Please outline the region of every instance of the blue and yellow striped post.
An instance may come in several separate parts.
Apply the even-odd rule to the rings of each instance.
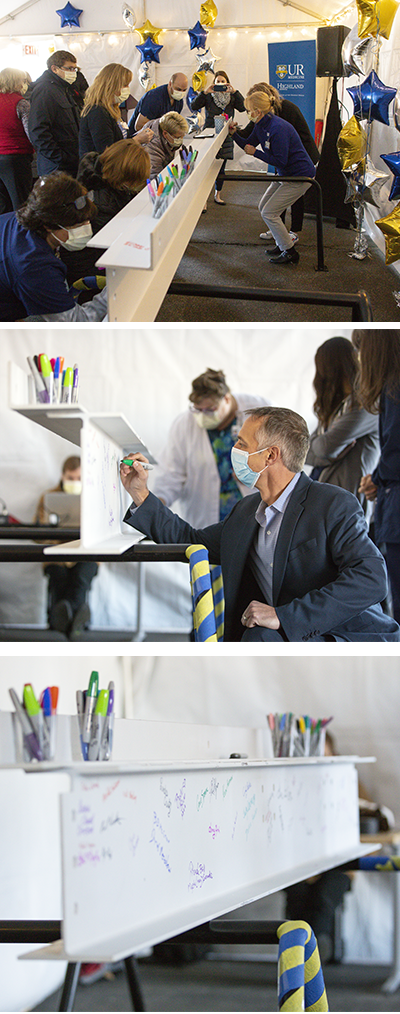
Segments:
[[[193,619],[195,640],[204,642],[222,640],[223,636],[224,608],[224,600],[221,568],[216,566],[211,569],[213,573],[211,578],[208,554],[207,548],[202,545],[191,545],[186,550],[186,555],[189,561],[192,598]]]
[[[358,869],[365,871],[400,872],[400,856],[396,855],[388,856],[381,856],[367,856],[361,857],[358,861]]]
[[[314,933],[309,924],[302,921],[287,921],[280,926],[277,931],[279,942],[278,967],[278,987],[279,1011],[297,1012],[308,1011],[320,1011],[325,1012],[329,1010],[317,943]]]
[[[224,631],[224,611],[225,607],[223,581],[222,574],[222,568],[218,565],[212,565],[210,569],[211,573],[212,592],[213,596],[217,641],[223,641]]]

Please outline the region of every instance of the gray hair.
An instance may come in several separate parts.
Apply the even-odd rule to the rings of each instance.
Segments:
[[[246,411],[246,415],[254,419],[259,420],[260,424],[255,433],[256,438],[260,447],[270,446],[274,444],[280,448],[282,464],[290,471],[295,473],[302,470],[310,444],[310,437],[306,421],[297,413],[289,409],[269,406]]]

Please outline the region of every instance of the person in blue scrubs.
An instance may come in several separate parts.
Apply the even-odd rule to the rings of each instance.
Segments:
[[[0,216],[0,320],[7,322],[18,320],[103,320],[107,313],[106,290],[82,306],[78,305],[69,291],[66,279],[67,270],[59,256],[60,247],[70,250],[82,249],[92,234],[90,220],[96,215],[96,208],[83,186],[64,172],[57,172],[38,180],[23,206],[17,211]]]
[[[172,111],[181,113],[188,86],[187,76],[179,72],[173,74],[169,82],[147,92],[142,96],[134,110],[128,126],[128,136],[132,136],[143,128],[148,121],[158,119],[166,113]]]

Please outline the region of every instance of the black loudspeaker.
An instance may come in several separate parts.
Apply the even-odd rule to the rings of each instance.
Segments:
[[[350,29],[342,25],[321,27],[317,31],[317,58],[316,73],[317,77],[329,76],[334,77],[339,77],[343,76],[342,49],[343,44],[346,37],[349,33]]]

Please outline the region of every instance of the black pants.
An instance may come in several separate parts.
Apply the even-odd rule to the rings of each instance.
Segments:
[[[291,231],[297,234],[302,231],[304,214],[304,199],[302,195],[291,207]],[[285,216],[286,212],[283,212],[281,216],[283,221],[285,222]]]
[[[26,200],[32,188],[33,183],[32,174],[32,156],[28,154],[14,155],[0,154],[0,214],[8,213],[13,210],[17,210]]]
[[[285,889],[286,897],[286,918],[292,920],[304,920],[310,924],[317,938],[322,933],[332,936],[334,924],[334,913],[337,906],[341,904],[345,893],[350,890],[351,884],[349,876],[341,871],[335,869],[324,873],[313,883],[302,882],[291,886]]]
[[[49,564],[44,570],[49,579],[48,592],[48,616],[50,621],[51,610],[58,601],[65,599],[70,602],[73,614],[75,614],[79,607],[84,603],[92,581],[98,571],[98,563],[89,561],[81,561],[70,567],[58,564]]]
[[[227,160],[227,159],[222,161],[221,167],[215,181],[215,191],[219,193],[222,189],[224,181],[224,176]]]
[[[386,543],[385,557],[389,576],[392,601],[393,618],[400,624],[400,543]]]

